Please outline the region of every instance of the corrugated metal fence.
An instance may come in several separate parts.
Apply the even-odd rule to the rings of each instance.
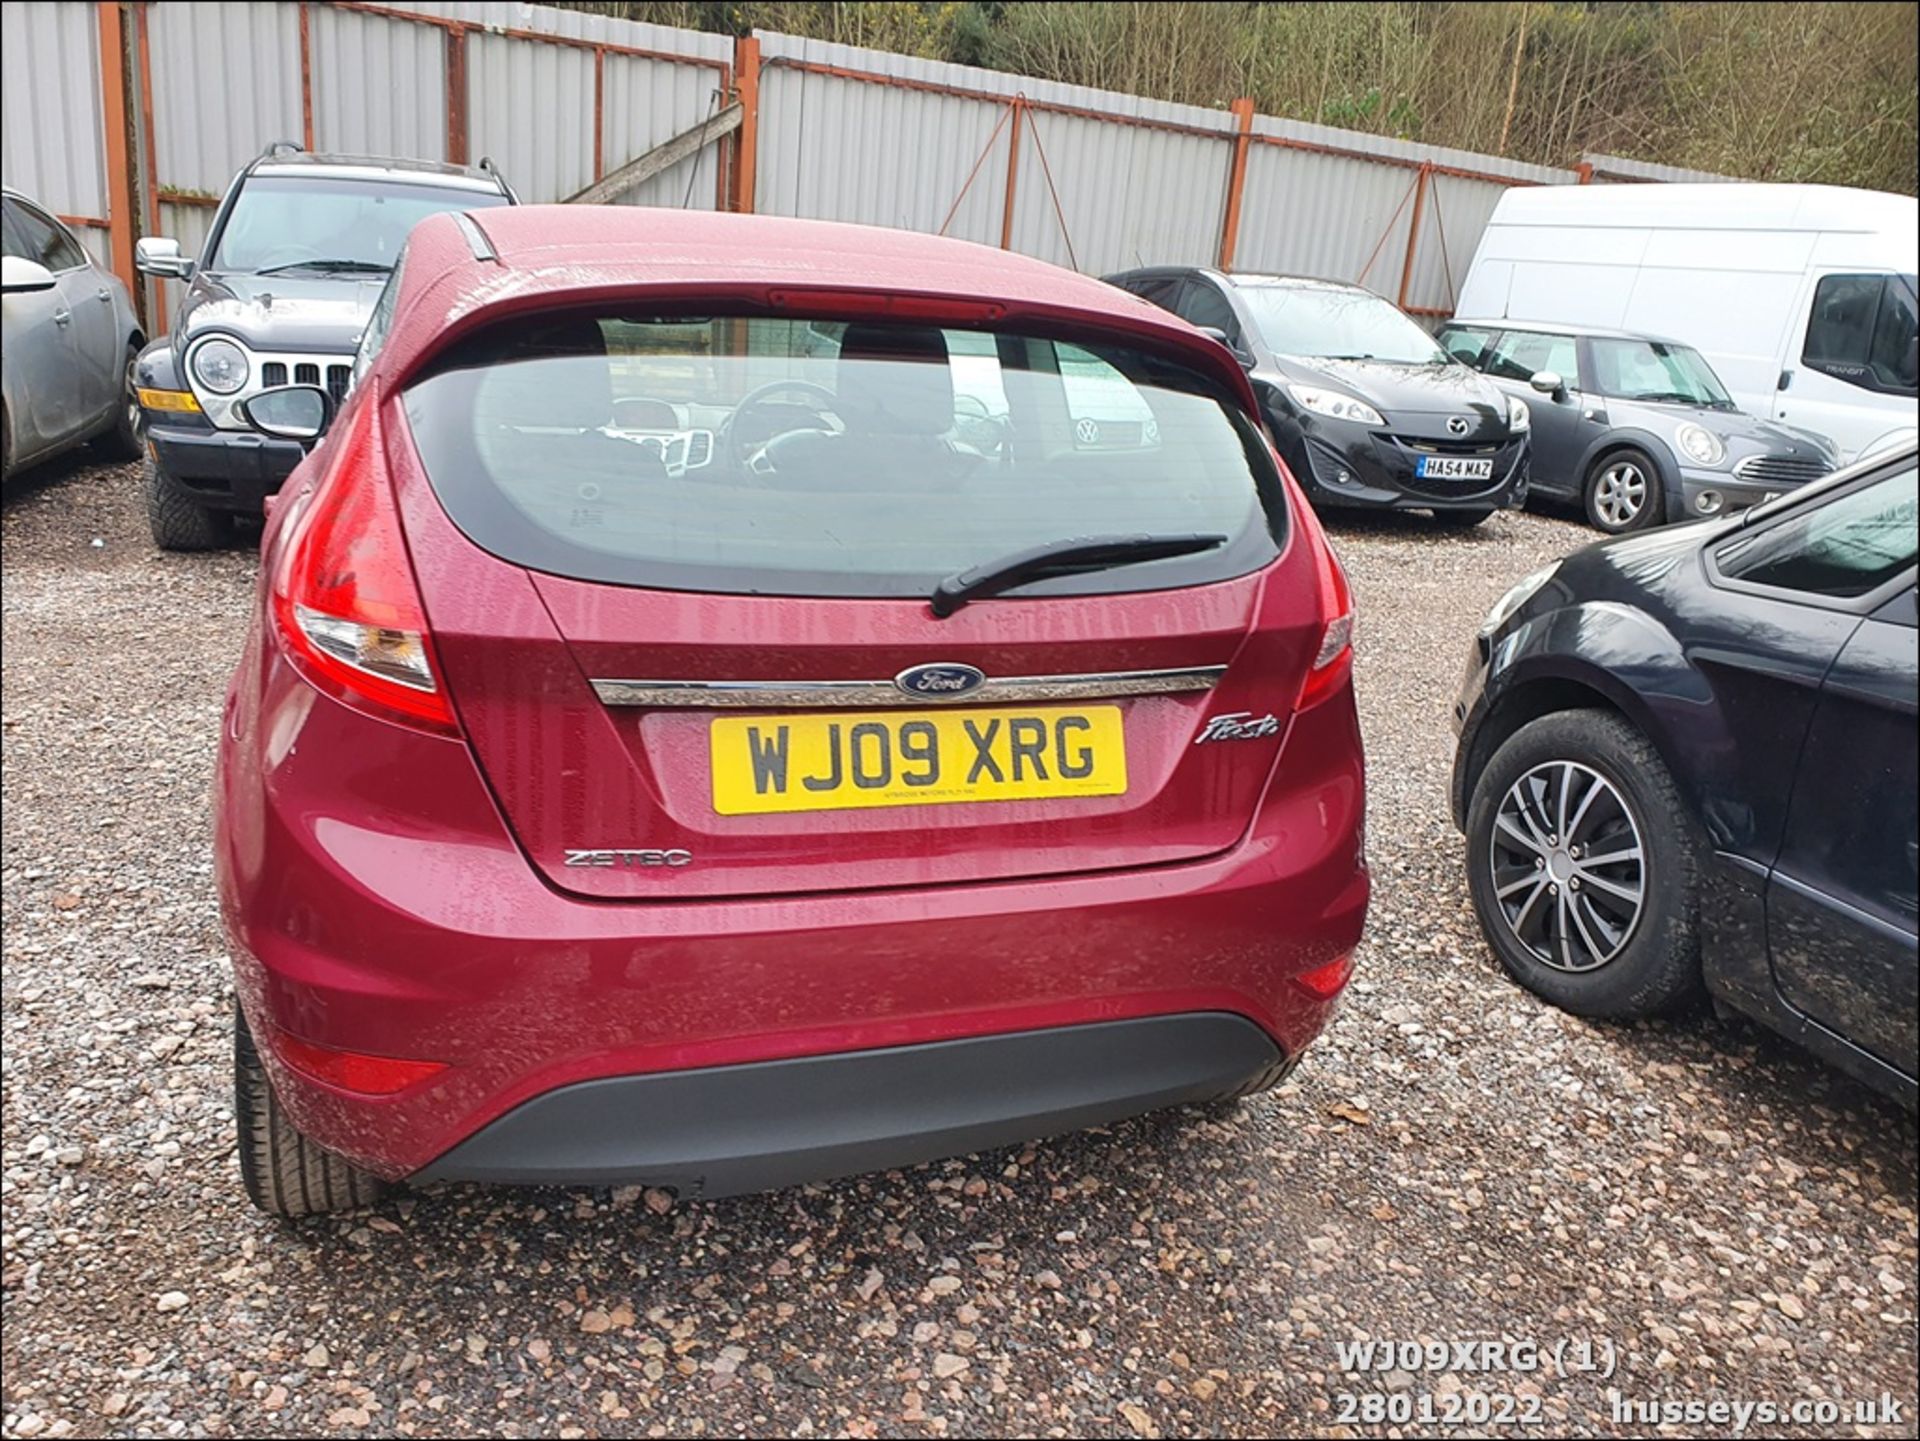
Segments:
[[[0,175],[8,186],[30,195],[69,223],[98,260],[111,265],[107,157],[101,101],[101,38],[95,6],[33,1],[0,5],[0,53],[5,56],[5,84],[0,89]]]
[[[1256,115],[1244,101],[1223,112],[758,31],[758,137],[753,209],[924,229],[1005,246],[1096,274],[1141,264],[1219,264],[1359,280],[1418,313],[1446,314],[1497,197],[1513,184],[1578,184],[1580,173]]]
[[[294,0],[278,3],[11,0],[0,8],[8,70],[0,142],[6,180],[74,222],[100,257],[130,279],[134,234],[167,233],[195,252],[231,175],[270,140],[289,139],[317,149],[471,162],[490,155],[526,201],[561,200],[739,101],[742,122],[725,145],[709,145],[625,193],[619,203],[752,210],[936,231],[1028,253],[1095,274],[1144,263],[1201,263],[1359,280],[1418,314],[1447,314],[1493,205],[1509,186],[1668,177],[1657,169],[1598,155],[1567,171],[1256,115],[1247,100],[1216,111],[764,32],[740,40],[512,2]],[[144,296],[155,328],[168,303]]]

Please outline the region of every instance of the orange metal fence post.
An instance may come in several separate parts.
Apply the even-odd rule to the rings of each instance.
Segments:
[[[1009,153],[1000,245],[1003,250],[1011,248],[1016,196],[1018,167],[1024,97],[1016,95],[1011,103]]]
[[[736,133],[734,155],[733,211],[751,214],[754,210],[757,155],[758,110],[760,77],[760,46],[756,37],[746,36],[735,42],[735,85],[742,108],[742,122]]]
[[[97,6],[103,115],[106,150],[105,176],[110,253],[114,272],[133,293],[139,284],[133,263],[135,232],[139,223],[135,169],[129,152],[126,92],[125,40],[120,5],[114,0],[102,0]]]
[[[1417,177],[1409,235],[1398,296],[1398,304],[1403,308],[1407,305],[1427,190],[1431,174],[1431,167],[1423,163]]]
[[[161,215],[159,210],[153,84],[149,37],[151,5],[139,2],[134,8],[136,60],[142,119],[141,213],[148,234],[161,234]],[[136,289],[135,294],[141,304],[142,318],[148,334],[154,336],[165,333],[168,321],[163,284],[158,278],[149,278],[144,291]]]
[[[315,149],[315,135],[313,117],[312,69],[312,47],[310,27],[310,4],[303,0],[298,7],[298,27],[303,146],[310,152]]]
[[[454,164],[466,164],[468,157],[468,106],[466,68],[466,50],[467,34],[465,26],[454,26],[446,32],[445,80],[447,103],[447,161]]]
[[[1576,166],[1577,184],[1584,185],[1592,183],[1595,171],[1592,164],[1583,160]]]
[[[604,153],[604,91],[606,53],[603,47],[597,47],[593,52],[593,145],[592,175],[596,182],[605,176]]]
[[[1223,271],[1230,271],[1236,250],[1255,103],[1250,97],[1239,97],[1232,102],[1230,109],[1236,121],[1236,131],[1227,197],[1218,256],[1218,268]]]

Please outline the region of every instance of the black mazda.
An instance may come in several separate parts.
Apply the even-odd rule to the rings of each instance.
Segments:
[[[1914,1104],[1920,972],[1916,965],[1917,787],[1916,553],[1920,538],[1915,452],[1911,444],[1737,516],[1594,545],[1522,580],[1492,610],[1475,640],[1454,717],[1459,736],[1451,796],[1454,818],[1466,833],[1469,886],[1482,928],[1507,971],[1542,997],[1581,1015],[1627,1018],[1673,1009],[1701,990]]]
[[[1529,407],[1452,357],[1392,303],[1357,285],[1290,277],[1226,273],[1204,268],[1145,268],[1107,277],[1114,284],[1218,334],[1248,368],[1281,455],[1317,507],[1428,510],[1443,524],[1470,526],[1524,501],[1529,475]]]

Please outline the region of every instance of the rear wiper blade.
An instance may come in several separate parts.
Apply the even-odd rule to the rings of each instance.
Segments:
[[[254,272],[262,276],[300,269],[337,273],[390,273],[392,267],[381,263],[354,259],[336,259],[320,258],[288,262]]]
[[[1164,535],[1140,534],[1078,537],[1055,541],[959,572],[941,581],[929,599],[935,618],[947,618],[973,598],[996,594],[1036,579],[1100,570],[1213,550],[1227,542],[1227,535],[1192,533]]]

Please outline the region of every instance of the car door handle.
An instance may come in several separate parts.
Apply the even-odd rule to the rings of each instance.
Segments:
[[[71,318],[71,310],[62,309],[54,312],[53,319],[56,325],[63,327],[69,325]]]
[[[104,304],[111,304],[112,298],[112,294],[110,290],[106,288],[101,288],[96,293],[97,300]]]

